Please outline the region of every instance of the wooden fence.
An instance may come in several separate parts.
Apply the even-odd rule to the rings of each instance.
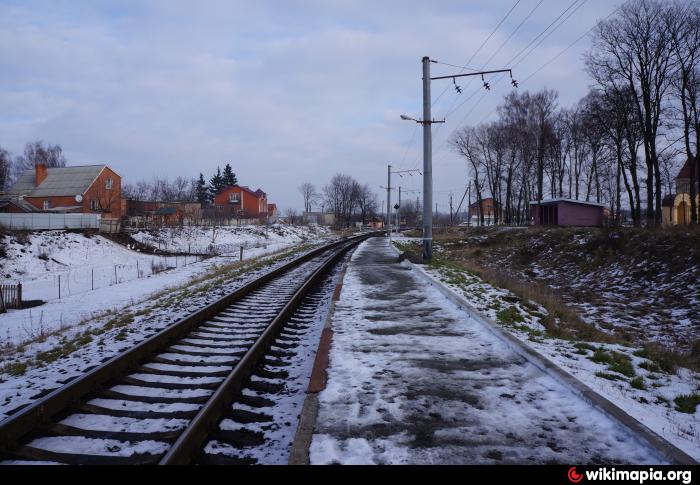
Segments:
[[[22,287],[21,283],[16,285],[4,284],[0,285],[0,312],[4,312],[7,309],[22,309]]]

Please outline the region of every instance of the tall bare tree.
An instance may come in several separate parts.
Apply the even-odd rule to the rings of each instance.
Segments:
[[[299,188],[303,198],[304,204],[305,212],[311,212],[313,206],[316,202],[318,198],[318,194],[313,183],[305,182]]]
[[[669,77],[675,69],[675,61],[672,52],[671,35],[662,21],[670,5],[654,0],[630,0],[619,7],[616,15],[599,23],[595,30],[592,50],[587,54],[586,63],[588,72],[602,89],[612,89],[619,92],[627,89],[631,93],[642,136],[647,173],[646,185],[647,199],[646,217],[649,224],[660,224],[662,215],[661,208],[662,189],[657,146],[657,140],[664,110],[665,96],[669,87]]]
[[[680,121],[683,133],[685,156],[689,169],[689,184],[688,191],[690,196],[691,216],[691,223],[696,224],[698,220],[698,209],[696,201],[696,196],[698,192],[698,147],[700,147],[700,118],[699,114],[700,82],[700,8],[696,2],[674,3],[666,12],[664,19],[665,27],[669,34],[671,47],[677,68],[672,78],[672,88],[674,97],[678,99],[680,106]]]

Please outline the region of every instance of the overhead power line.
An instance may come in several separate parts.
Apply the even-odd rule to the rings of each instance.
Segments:
[[[465,66],[468,66],[486,44],[505,21],[521,1],[522,0],[516,0],[513,5],[499,22],[489,35],[476,50],[465,64],[464,66],[453,66],[465,70],[471,70]],[[449,87],[448,85],[438,96],[436,99],[431,102],[431,105],[435,105],[440,98],[442,97]]]

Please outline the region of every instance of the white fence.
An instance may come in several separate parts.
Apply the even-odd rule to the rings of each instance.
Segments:
[[[103,264],[92,266],[78,267],[69,271],[56,272],[22,282],[22,292],[24,300],[42,300],[47,301],[85,293],[101,288],[149,277],[163,271],[178,268],[202,261],[203,256],[154,256],[142,255],[128,262],[123,262],[119,264]]]
[[[63,214],[41,213],[0,213],[0,226],[12,230],[38,230],[61,229],[100,229],[100,215],[96,214]]]

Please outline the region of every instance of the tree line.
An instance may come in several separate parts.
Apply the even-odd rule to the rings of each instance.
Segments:
[[[349,227],[354,222],[360,222],[364,225],[381,210],[377,201],[377,197],[368,184],[362,184],[349,175],[340,173],[333,176],[329,183],[323,186],[319,193],[314,184],[307,182],[301,185],[299,189],[303,199],[305,212],[311,212],[315,206],[325,213],[333,213],[335,220],[335,225],[339,227]]]
[[[27,169],[33,169],[38,164],[44,164],[47,168],[60,167],[66,166],[66,158],[63,154],[62,148],[58,145],[45,144],[40,140],[26,143],[24,151],[21,155],[14,156],[7,150],[0,146],[0,191],[6,190],[12,186]]]
[[[206,182],[203,174],[201,172],[198,178],[187,178],[179,176],[172,180],[166,177],[153,177],[150,181],[146,180],[139,181],[133,184],[123,184],[122,192],[125,198],[140,200],[180,202],[199,202],[203,204],[210,204],[218,193],[226,187],[239,184],[237,178],[230,164],[226,163],[223,170],[218,166],[213,176]]]
[[[594,30],[592,47],[585,55],[586,70],[591,80],[591,90],[572,107],[559,107],[557,91],[545,89],[532,93],[510,92],[498,108],[498,119],[494,122],[462,127],[451,136],[449,143],[466,161],[479,205],[485,197],[492,197],[496,204],[496,222],[521,223],[530,219],[529,201],[563,197],[602,203],[609,207],[612,223],[620,223],[624,215],[628,215],[634,225],[659,225],[662,220],[662,197],[674,192],[673,180],[679,166],[689,160],[691,221],[697,224],[698,214],[695,199],[698,189],[697,149],[700,144],[700,118],[698,108],[700,89],[700,8],[696,2],[661,2],[653,0],[631,0],[622,5],[613,16],[598,23]]]

